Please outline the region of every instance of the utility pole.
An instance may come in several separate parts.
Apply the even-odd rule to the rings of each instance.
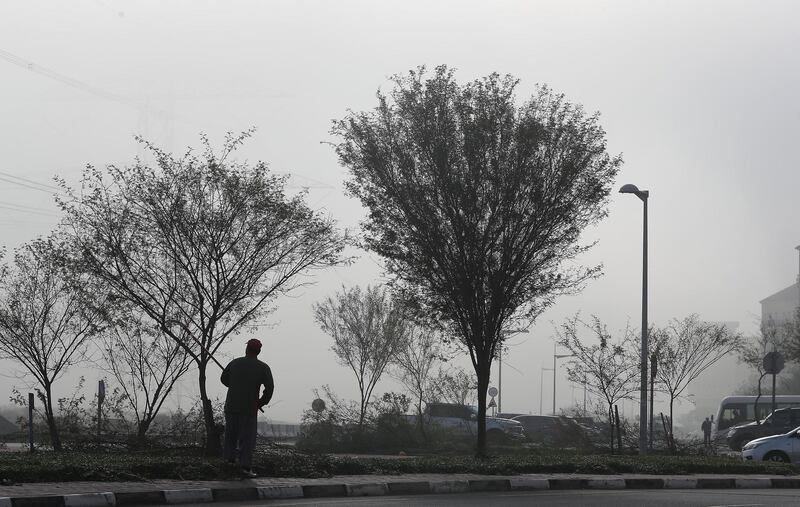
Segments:
[[[556,345],[554,342],[553,367],[553,404],[552,415],[556,416],[556,375],[557,371],[556,364],[556,360],[562,358],[573,357],[575,354],[564,354],[560,355],[556,354]]]

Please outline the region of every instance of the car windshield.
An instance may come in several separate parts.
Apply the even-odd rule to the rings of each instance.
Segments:
[[[788,411],[784,410],[785,411],[778,411],[774,412],[767,417],[763,422],[769,424],[782,425],[786,425],[790,423],[790,415]]]

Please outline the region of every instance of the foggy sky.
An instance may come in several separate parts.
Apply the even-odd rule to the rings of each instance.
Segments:
[[[327,142],[331,119],[376,106],[375,91],[390,87],[386,77],[422,65],[449,64],[463,83],[495,71],[519,77],[518,99],[528,98],[535,83],[545,83],[591,111],[601,111],[610,154],[622,153],[625,162],[615,186],[630,182],[650,191],[650,321],[656,325],[697,312],[704,320],[740,322],[740,331],[753,332],[760,309],[757,301],[793,283],[798,273],[796,203],[798,184],[800,7],[789,1],[620,2],[424,1],[83,1],[57,2],[0,0],[0,49],[37,65],[31,70],[0,59],[0,171],[48,184],[56,174],[75,184],[84,165],[128,164],[141,152],[132,135],[138,134],[177,152],[198,144],[201,131],[219,145],[225,132],[259,128],[238,156],[268,162],[276,173],[291,172],[294,187],[312,185],[307,200],[353,230],[364,213],[358,202],[342,195],[345,173]],[[613,194],[607,219],[583,238],[598,243],[580,262],[605,265],[605,276],[590,283],[581,295],[559,299],[528,334],[514,337],[509,364],[520,370],[503,369],[503,406],[506,411],[538,412],[540,367],[552,365],[553,324],[578,311],[597,315],[613,329],[639,323],[641,280],[641,203],[634,196]],[[270,417],[295,422],[313,398],[311,390],[326,383],[345,398],[357,396],[351,372],[336,364],[329,338],[314,325],[310,306],[345,285],[374,283],[380,280],[380,259],[363,251],[357,264],[317,274],[317,284],[277,303],[278,309],[256,335],[265,342],[263,357],[273,368],[277,388]],[[49,193],[0,181],[0,206],[15,204],[34,208],[22,213],[0,207],[0,243],[10,249],[50,230],[59,218]],[[738,382],[721,373],[703,382],[705,392],[730,392]],[[24,387],[23,380],[0,376],[0,405],[5,404],[12,385]],[[571,404],[572,391],[559,370],[560,404]],[[238,336],[226,349],[229,358],[241,355],[247,336]],[[181,391],[184,408],[196,387],[187,381]],[[76,377],[73,371],[56,391],[63,396]],[[551,404],[551,380],[545,382],[544,406]],[[102,374],[90,369],[84,372],[91,386]],[[398,388],[388,380],[375,393]],[[42,75],[42,68],[74,81]],[[7,375],[13,365],[0,363]]]

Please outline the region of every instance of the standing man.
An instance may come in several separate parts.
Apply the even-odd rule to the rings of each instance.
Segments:
[[[225,404],[225,435],[223,455],[228,462],[235,463],[238,445],[239,456],[238,460],[244,474],[251,478],[257,476],[252,470],[251,463],[257,435],[257,413],[271,400],[274,389],[273,378],[269,366],[257,358],[262,346],[260,340],[252,339],[246,343],[245,356],[232,360],[222,372],[221,381],[228,389]],[[259,392],[262,385],[265,389],[259,398]]]
[[[711,422],[707,416],[701,426],[703,432],[704,438],[704,445],[707,449],[711,447],[711,432],[712,426]]]

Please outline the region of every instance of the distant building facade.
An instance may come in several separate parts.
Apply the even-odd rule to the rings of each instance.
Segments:
[[[800,266],[798,272],[798,280],[792,285],[760,301],[762,312],[762,323],[769,323],[779,327],[792,321],[795,317],[797,311],[800,306]],[[800,246],[795,248],[800,254]]]

